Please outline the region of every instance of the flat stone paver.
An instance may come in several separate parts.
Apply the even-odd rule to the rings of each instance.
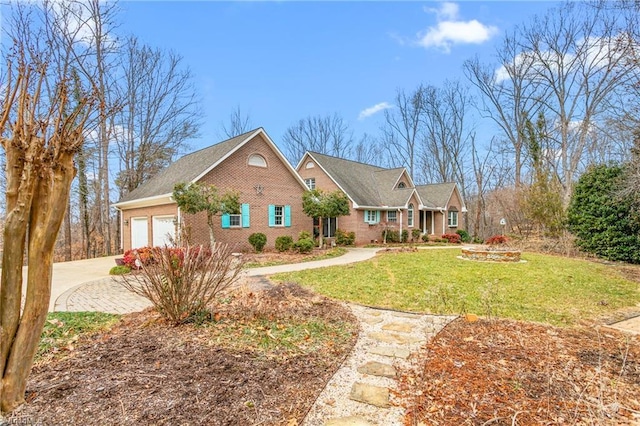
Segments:
[[[353,384],[350,395],[350,399],[383,408],[389,408],[389,389],[384,387],[376,386],[358,382]]]
[[[375,361],[371,361],[359,367],[358,367],[357,371],[362,374],[369,375],[392,378],[396,378],[396,370],[393,366],[388,364]]]
[[[395,347],[383,346],[378,346],[370,349],[369,353],[383,356],[387,357],[407,359],[410,355],[410,351],[407,349]]]
[[[411,333],[415,327],[415,325],[403,322],[393,322],[395,323],[391,323],[385,324],[382,328],[382,330],[388,331],[392,331],[406,333]]]
[[[395,333],[373,332],[368,334],[369,337],[377,341],[384,343],[388,343],[407,344],[424,342],[426,340],[424,338],[409,336],[400,335]]]
[[[118,314],[124,314],[143,310],[151,306],[151,302],[145,298],[129,291],[118,282],[117,278],[109,277],[80,285],[62,294],[56,301],[55,310],[60,311],[78,312],[95,311]]]
[[[372,325],[380,323],[383,321],[382,318],[378,317],[366,317],[362,319],[362,322],[364,322],[370,325]]]
[[[373,424],[368,422],[368,421],[361,417],[353,416],[347,416],[349,417],[336,418],[327,420],[324,424],[324,426],[374,426]]]

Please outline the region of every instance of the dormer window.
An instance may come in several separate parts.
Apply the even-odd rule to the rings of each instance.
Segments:
[[[399,188],[397,189],[401,189],[406,188],[406,184],[403,182],[399,182],[397,187]]]
[[[265,168],[267,167],[267,163],[265,158],[262,155],[258,154],[253,154],[249,156],[248,161],[248,165],[256,167],[260,167]]]

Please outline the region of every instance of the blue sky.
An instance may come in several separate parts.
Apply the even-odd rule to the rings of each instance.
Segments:
[[[220,141],[221,127],[235,107],[250,115],[253,126],[263,126],[279,146],[286,129],[300,119],[312,115],[340,114],[350,126],[356,139],[365,132],[376,134],[383,118],[382,110],[365,117],[367,108],[370,112],[392,103],[397,87],[411,91],[421,83],[439,85],[447,78],[464,78],[462,67],[463,61],[477,54],[485,61],[491,61],[495,47],[505,32],[532,14],[541,12],[553,6],[552,2],[493,1],[439,2],[288,2],[237,2],[125,1],[120,3],[122,24],[118,32],[135,34],[144,42],[153,46],[169,48],[181,54],[194,75],[194,82],[201,96],[204,115],[202,138],[191,143],[194,149]]]

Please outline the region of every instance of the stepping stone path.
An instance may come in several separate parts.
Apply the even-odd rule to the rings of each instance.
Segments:
[[[392,390],[396,388],[396,375],[398,370],[409,366],[411,354],[416,352],[456,316],[420,315],[374,309],[350,304],[351,310],[361,323],[361,329],[358,339],[351,353],[342,366],[331,379],[312,407],[303,423],[304,426],[345,426],[402,425],[403,409],[395,404]]]

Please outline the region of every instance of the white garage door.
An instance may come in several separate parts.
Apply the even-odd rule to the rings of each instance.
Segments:
[[[148,245],[148,234],[147,217],[141,218],[131,218],[131,248],[137,248],[144,247]]]
[[[171,245],[172,240],[175,239],[175,229],[174,216],[154,216],[152,221],[153,227],[153,246],[160,246]]]

